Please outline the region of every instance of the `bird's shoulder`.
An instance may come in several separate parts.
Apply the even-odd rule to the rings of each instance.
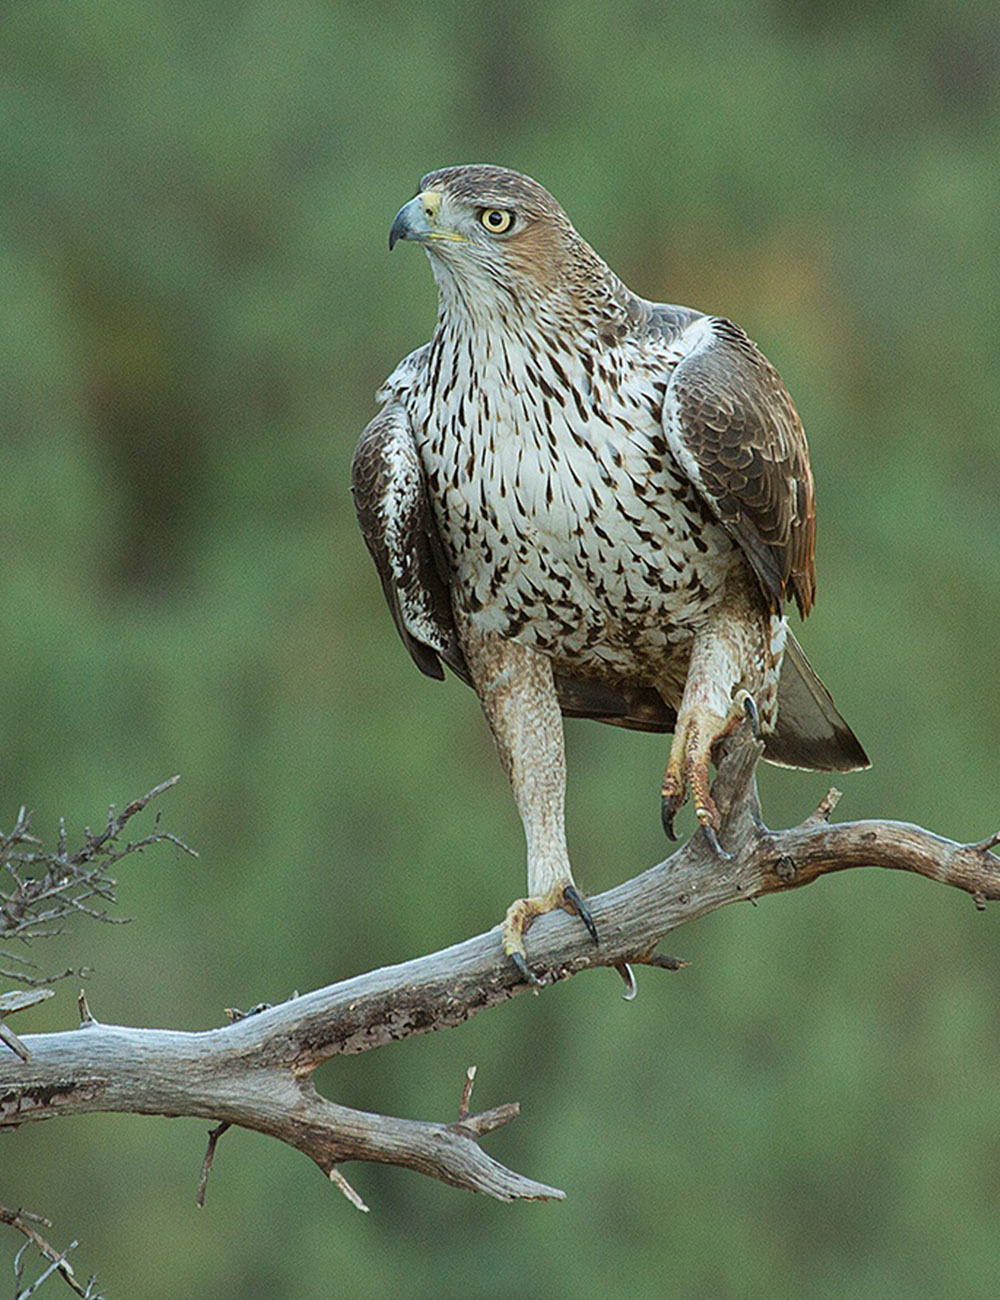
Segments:
[[[431,347],[429,342],[415,349],[403,358],[376,391],[376,401],[385,404],[404,400],[419,383],[426,371]]]
[[[635,312],[641,319],[647,333],[660,341],[669,343],[681,339],[694,324],[710,319],[704,312],[690,307],[674,304],[657,303],[638,300]]]

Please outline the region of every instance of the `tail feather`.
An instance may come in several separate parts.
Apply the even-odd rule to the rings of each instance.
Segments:
[[[851,771],[869,768],[870,761],[859,741],[838,711],[829,692],[811,666],[797,640],[789,630],[778,688],[778,715],[774,732],[764,737],[764,759],[776,765],[810,770],[833,771]]]

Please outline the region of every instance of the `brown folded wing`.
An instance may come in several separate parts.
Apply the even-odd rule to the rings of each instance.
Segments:
[[[664,400],[664,425],[672,451],[702,497],[748,558],[773,609],[779,611],[785,599],[794,598],[803,617],[811,610],[815,596],[814,560],[816,515],[813,481],[802,424],[778,373],[741,329],[724,319],[706,319],[701,340],[674,369]]]
[[[360,529],[374,561],[395,625],[414,662],[426,675],[443,680],[442,658],[464,681],[469,677],[453,621],[449,582],[427,494],[422,465],[405,412],[399,406],[389,405],[363,431],[352,460],[352,490]]]

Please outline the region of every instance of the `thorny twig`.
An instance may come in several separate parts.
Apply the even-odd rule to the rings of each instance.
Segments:
[[[59,933],[59,923],[70,915],[81,914],[108,923],[121,923],[123,919],[111,916],[105,905],[115,904],[117,883],[109,872],[124,857],[165,841],[194,856],[193,851],[178,836],[158,828],[142,838],[119,845],[118,838],[129,821],[179,779],[176,775],[130,803],[118,814],[112,805],[106,824],[98,833],[86,828],[82,845],[70,852],[65,825],[62,821],[56,851],[47,851],[31,831],[29,815],[22,806],[10,832],[0,834],[0,880],[9,887],[0,889],[0,941],[17,940],[24,944]],[[0,948],[0,957],[10,964],[0,968],[0,976],[34,987],[72,974],[83,977],[87,972],[72,969],[45,976],[28,973],[36,968],[27,958],[8,949]]]
[[[92,1276],[85,1286],[79,1282],[66,1256],[78,1245],[75,1240],[61,1253],[47,1241],[33,1225],[37,1224],[49,1229],[52,1225],[48,1219],[22,1209],[12,1210],[0,1203],[0,1222],[13,1228],[26,1238],[25,1244],[17,1253],[14,1263],[15,1291],[13,1300],[25,1300],[34,1295],[48,1278],[58,1273],[76,1294],[87,1300],[103,1300],[101,1293],[96,1290],[96,1277]],[[22,1288],[25,1264],[25,1253],[32,1245],[49,1265],[26,1288]]]

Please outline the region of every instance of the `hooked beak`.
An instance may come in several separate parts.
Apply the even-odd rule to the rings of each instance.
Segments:
[[[398,240],[403,239],[425,242],[435,240],[466,242],[465,237],[451,231],[437,229],[437,220],[442,197],[439,191],[428,190],[419,194],[403,206],[396,215],[389,233],[389,247],[391,251]]]
[[[419,238],[427,233],[429,228],[423,209],[420,194],[403,206],[397,214],[392,224],[389,235],[389,247],[391,251],[398,240]]]

